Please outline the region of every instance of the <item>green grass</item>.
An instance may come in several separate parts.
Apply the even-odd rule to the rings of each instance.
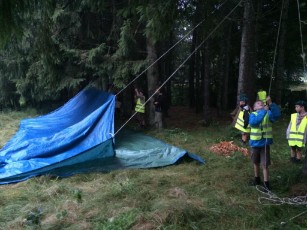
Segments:
[[[237,132],[228,125],[216,123],[210,127],[205,127],[187,131],[182,128],[170,128],[161,132],[149,131],[148,133],[176,146],[183,148],[202,157],[206,160],[206,164],[201,165],[193,161],[184,161],[180,164],[154,169],[139,169],[121,170],[105,173],[82,174],[63,179],[44,176],[33,178],[20,183],[0,186],[0,229],[122,229],[161,229],[165,230],[174,229],[178,230],[191,229],[307,229],[307,213],[291,220],[289,219],[307,210],[305,206],[282,205],[278,206],[260,204],[257,199],[263,195],[247,184],[253,176],[252,165],[249,158],[243,156],[238,152],[227,158],[210,153],[209,148],[212,144],[225,140],[232,141],[239,145]],[[302,175],[300,166],[293,165],[288,162],[289,150],[285,137],[285,131],[287,127],[288,116],[278,122],[274,127],[274,144],[272,148],[272,158],[273,164],[270,168],[271,180],[274,192],[280,197],[290,197],[303,192],[307,193],[307,179]],[[28,117],[27,113],[0,113],[1,127],[1,132],[12,134],[17,130],[19,121],[23,117]],[[7,135],[1,137],[1,143],[5,143],[11,136]],[[280,224],[287,221],[285,225]]]

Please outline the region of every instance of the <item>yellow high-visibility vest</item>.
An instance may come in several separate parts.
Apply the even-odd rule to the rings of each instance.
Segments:
[[[238,114],[237,120],[235,125],[235,129],[236,128],[241,131],[246,133],[250,133],[251,131],[249,124],[245,130],[244,125],[244,121],[243,117],[244,115],[244,111],[240,111],[239,116]]]
[[[272,131],[272,123],[269,119],[268,114],[266,114],[263,119],[261,124],[257,127],[251,127],[250,140],[261,140],[262,138],[266,139],[269,138],[273,138]],[[252,113],[258,115],[256,114],[258,113],[254,112]]]
[[[141,103],[141,101],[139,97],[136,102],[136,104],[135,111],[141,113],[145,113],[145,105]]]
[[[264,101],[263,102],[265,105],[266,103],[266,99],[267,95],[266,91],[262,90],[263,91],[258,91],[257,96],[258,94],[258,100]]]
[[[288,142],[290,147],[291,146],[305,147],[304,138],[304,136],[307,124],[307,117],[305,116],[302,120],[298,128],[297,127],[297,119],[298,113],[293,113],[295,114],[291,114],[291,124],[289,136]]]

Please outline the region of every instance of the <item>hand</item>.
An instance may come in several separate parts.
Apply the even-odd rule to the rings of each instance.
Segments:
[[[269,106],[267,105],[265,105],[264,108],[267,112],[269,110]]]
[[[269,96],[267,96],[266,101],[268,105],[271,105],[272,103],[271,97]]]

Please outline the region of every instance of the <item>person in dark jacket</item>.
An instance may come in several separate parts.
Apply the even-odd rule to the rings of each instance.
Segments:
[[[155,114],[155,118],[154,123],[155,121],[155,127],[159,130],[161,130],[164,126],[163,122],[164,120],[163,115],[165,104],[165,98],[161,90],[159,89],[158,89],[154,98]]]

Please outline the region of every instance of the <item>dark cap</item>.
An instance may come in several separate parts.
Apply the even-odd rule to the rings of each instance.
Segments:
[[[302,106],[306,108],[307,104],[305,101],[301,100],[298,101],[294,104],[297,105]]]
[[[248,97],[244,94],[241,94],[239,99],[240,101],[244,101],[247,102],[248,101]]]

